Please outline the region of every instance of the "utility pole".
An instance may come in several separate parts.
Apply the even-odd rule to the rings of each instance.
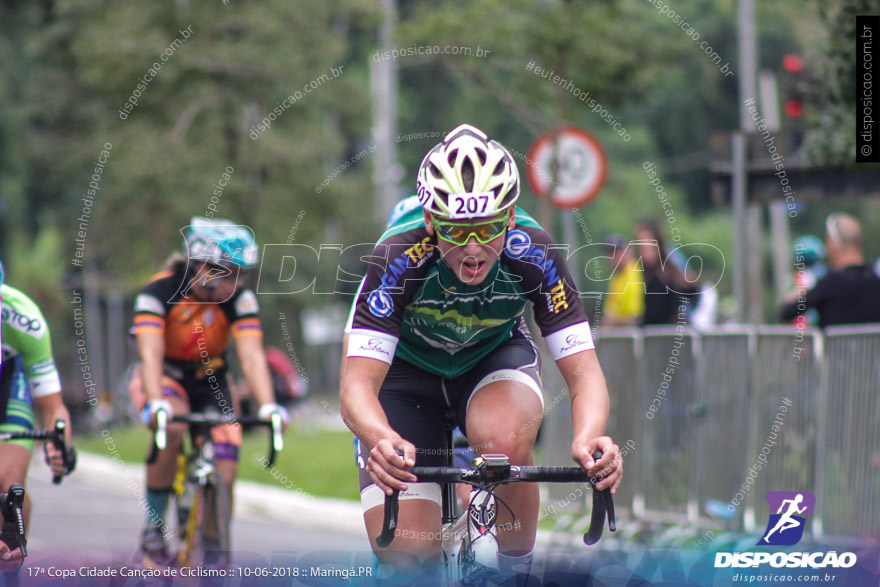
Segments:
[[[774,291],[776,299],[781,299],[790,287],[791,256],[787,206],[782,199],[775,199],[767,205],[770,221],[770,238],[772,253],[772,264],[774,280]],[[767,70],[759,75],[761,112],[767,129],[774,134],[779,142],[778,149],[783,150],[782,136],[778,134],[781,129],[776,76]]]
[[[377,193],[377,201],[376,212],[380,223],[384,225],[393,207],[402,196],[399,183],[403,174],[397,159],[396,147],[397,127],[397,69],[395,60],[384,58],[386,50],[390,51],[392,47],[393,30],[396,17],[396,0],[382,0],[382,21],[379,27],[380,51],[371,63],[371,74],[373,105],[373,140],[376,148],[374,177]]]
[[[734,290],[737,296],[737,316],[739,321],[758,323],[763,321],[762,255],[761,208],[757,205],[748,203],[748,188],[746,167],[748,158],[745,135],[754,131],[755,126],[744,100],[757,98],[757,48],[754,0],[738,0],[738,44],[740,71],[739,76],[740,138],[734,138],[733,168],[734,200],[734,243],[736,254],[734,266]]]

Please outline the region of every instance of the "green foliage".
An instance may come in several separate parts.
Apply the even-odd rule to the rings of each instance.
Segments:
[[[346,34],[326,34],[369,25],[372,13],[353,2],[307,2],[281,6],[233,2],[226,6],[211,2],[124,4],[94,0],[83,2],[57,2],[53,13],[41,14],[37,7],[19,12],[15,24],[33,33],[18,49],[29,75],[21,74],[24,120],[13,139],[25,145],[21,167],[28,170],[20,196],[39,209],[52,207],[48,221],[70,236],[96,162],[105,142],[113,146],[102,176],[89,229],[88,259],[101,270],[126,276],[131,289],[183,242],[177,230],[188,223],[190,217],[211,212],[252,226],[260,243],[283,242],[300,208],[307,213],[298,238],[320,240],[329,219],[350,216],[340,198],[317,198],[314,189],[337,162],[346,158],[345,146],[368,133],[368,122],[357,105],[368,101],[360,61],[353,57]],[[368,177],[363,166],[346,173],[347,189],[369,193]],[[271,116],[270,128],[256,136],[249,133],[287,97],[299,98]],[[333,67],[342,74],[303,91]],[[217,184],[226,168],[234,170],[228,185],[218,191]],[[138,104],[123,108],[132,95]],[[210,209],[212,194],[219,198]]]
[[[64,306],[63,294],[58,286],[66,270],[67,258],[62,258],[62,239],[54,227],[44,225],[37,233],[32,242],[26,242],[22,234],[16,234],[11,245],[10,263],[5,264],[6,274],[5,282],[27,293],[38,305],[45,314],[51,315]]]
[[[814,97],[822,106],[818,119],[807,136],[807,155],[814,164],[831,166],[852,164],[855,160],[855,151],[856,61],[854,57],[856,33],[856,15],[877,13],[877,0],[836,0],[829,2],[815,2],[823,27],[810,60],[818,68],[813,74],[817,80]]]

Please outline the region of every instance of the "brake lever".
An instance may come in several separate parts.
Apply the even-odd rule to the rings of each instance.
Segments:
[[[398,519],[399,505],[399,490],[394,489],[392,495],[385,495],[385,504],[383,526],[381,534],[376,539],[376,544],[383,548],[389,546],[394,539],[396,532]]]
[[[168,415],[165,409],[160,408],[156,411],[157,429],[155,435],[155,444],[159,450],[164,450],[167,445],[167,427]]]
[[[595,482],[591,481],[591,485],[593,490],[593,505],[590,524],[587,531],[584,535],[583,540],[586,545],[592,545],[597,543],[601,537],[604,529],[606,514],[608,519],[609,530],[613,532],[616,531],[616,521],[614,509],[613,498],[609,488],[602,490],[597,490]],[[592,455],[597,462],[603,455],[602,450],[597,450]]]
[[[284,445],[283,434],[282,435],[283,424],[281,414],[277,412],[273,412],[271,415],[272,430],[273,438],[273,446],[277,452],[283,450]]]
[[[65,440],[66,422],[60,418],[55,421],[54,435],[52,442],[56,450],[61,453],[64,472],[67,471],[69,467],[69,460],[65,444]],[[53,475],[52,484],[60,484],[63,478],[63,474],[59,475]]]
[[[24,504],[25,491],[22,485],[18,483],[13,483],[8,490],[6,500],[3,506],[3,513],[4,517],[3,528],[3,539],[11,550],[20,547],[22,552],[22,558],[27,557],[26,539],[22,509]]]

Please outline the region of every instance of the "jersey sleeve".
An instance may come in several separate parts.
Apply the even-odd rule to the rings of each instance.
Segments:
[[[262,332],[259,317],[259,308],[256,296],[253,291],[249,289],[245,289],[238,292],[228,303],[232,311],[230,317],[232,332],[234,338],[238,339],[239,337],[252,336],[262,337]]]
[[[565,263],[565,247],[555,244],[546,232],[541,229],[519,225],[508,234],[504,253],[506,266],[522,280],[521,284],[526,294],[533,303],[535,319],[546,342],[553,359],[557,360],[576,353],[594,348],[590,326],[571,275]]]
[[[12,347],[22,358],[29,385],[31,396],[37,398],[62,391],[60,379],[52,352],[51,335],[45,318],[40,310],[32,300],[24,294],[15,290],[16,295],[6,295],[3,304],[3,315],[4,327],[8,329],[4,336],[4,342]]]
[[[149,282],[135,299],[134,309],[135,313],[133,332],[136,334],[143,331],[164,332],[167,303],[174,291],[168,291],[167,279],[159,279]]]
[[[406,307],[421,286],[429,269],[436,260],[438,254],[431,243],[431,238],[423,227],[392,235],[377,245],[368,261],[368,268],[363,282],[355,299],[350,325],[347,356],[356,356],[376,359],[390,364],[395,354]]]

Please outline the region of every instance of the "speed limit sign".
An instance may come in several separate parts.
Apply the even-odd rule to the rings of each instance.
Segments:
[[[530,186],[539,197],[550,197],[551,203],[558,208],[567,209],[581,207],[592,201],[598,194],[605,181],[607,172],[607,161],[604,151],[599,143],[593,136],[578,128],[566,127],[560,131],[545,134],[538,138],[529,151],[527,163],[527,176]]]

